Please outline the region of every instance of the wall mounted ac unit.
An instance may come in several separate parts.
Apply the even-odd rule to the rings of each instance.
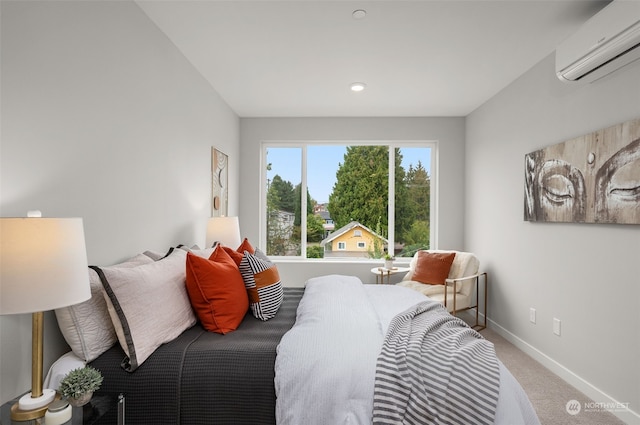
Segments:
[[[562,43],[556,50],[556,72],[559,79],[567,82],[582,81],[591,82],[608,74],[633,61],[640,58],[640,0],[614,0],[590,19],[574,34]]]

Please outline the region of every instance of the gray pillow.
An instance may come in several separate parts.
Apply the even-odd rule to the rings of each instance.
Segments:
[[[75,355],[86,362],[92,361],[116,343],[117,337],[102,292],[102,284],[96,272],[90,268],[88,269],[91,292],[91,298],[84,302],[67,307],[56,309],[55,313],[61,333]],[[145,255],[140,254],[112,267],[113,268],[130,268],[145,264],[152,263],[152,259]]]

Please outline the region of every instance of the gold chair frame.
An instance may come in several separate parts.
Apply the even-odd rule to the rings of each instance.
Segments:
[[[476,311],[475,316],[475,324],[470,327],[478,331],[486,328],[487,320],[487,309],[488,287],[488,276],[486,271],[475,275],[467,276],[455,279],[445,279],[445,286],[453,286],[453,305],[451,314],[455,316],[457,312],[473,309],[475,308]],[[471,305],[459,310],[456,307],[456,302],[457,286],[458,282],[469,280],[470,279],[475,279],[475,286],[476,294],[475,305]],[[479,306],[480,302],[480,282],[484,281],[483,317],[483,321],[481,325],[479,318],[480,310]],[[445,289],[444,294],[444,304],[447,308],[447,292]]]

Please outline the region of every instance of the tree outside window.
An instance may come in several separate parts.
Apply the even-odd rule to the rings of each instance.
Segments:
[[[380,258],[387,253],[409,257],[417,250],[430,247],[431,212],[431,170],[433,144],[425,143],[402,146],[390,143],[379,143],[362,145],[304,144],[294,147],[265,144],[267,163],[266,176],[266,243],[268,255],[283,256],[300,256],[308,258],[323,258],[325,253],[335,257],[328,240],[346,226],[360,224],[371,244],[369,250],[362,250],[362,245],[354,243],[349,246],[358,247],[358,253],[348,253],[346,242],[338,242],[337,249],[345,252],[344,256],[356,258]]]

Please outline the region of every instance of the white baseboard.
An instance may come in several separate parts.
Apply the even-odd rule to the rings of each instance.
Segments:
[[[629,409],[628,404],[619,402],[568,369],[545,354],[507,330],[489,318],[487,325],[494,331],[499,334],[511,343],[537,361],[569,384],[585,394],[591,399],[599,403],[603,403],[618,406],[627,406],[625,409],[617,408],[610,412],[629,425],[640,425],[640,414]]]

